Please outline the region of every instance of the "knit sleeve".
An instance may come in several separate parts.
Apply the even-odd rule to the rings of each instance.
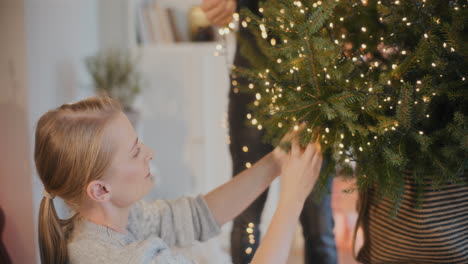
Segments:
[[[204,241],[220,233],[220,227],[215,220],[202,195],[200,195],[195,198],[189,198],[185,197],[170,201],[162,200],[152,201],[154,202],[139,201],[132,209],[129,218],[128,230],[139,239],[146,239],[152,236],[156,236],[161,238],[170,246],[185,246],[193,244],[196,241]]]

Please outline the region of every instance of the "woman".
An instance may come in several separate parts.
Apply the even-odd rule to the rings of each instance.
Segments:
[[[303,152],[297,140],[293,140],[291,152],[287,155],[278,148],[269,153],[250,169],[205,195],[194,198],[183,198],[173,201],[158,201],[147,203],[140,199],[152,189],[152,178],[149,172],[149,162],[153,156],[153,151],[139,141],[133,128],[116,101],[107,97],[92,97],[76,103],[63,105],[44,114],[37,123],[35,146],[35,160],[37,171],[44,185],[44,197],[41,203],[39,219],[39,240],[42,263],[192,263],[189,259],[171,253],[169,246],[187,246],[196,241],[204,241],[219,233],[220,226],[234,218],[262,193],[279,173],[283,175],[279,205],[263,241],[252,263],[285,263],[287,258],[295,227],[304,202],[314,185],[320,172],[322,158],[319,145],[309,144]],[[60,197],[77,213],[69,220],[62,220],[57,217],[53,202],[55,195]]]

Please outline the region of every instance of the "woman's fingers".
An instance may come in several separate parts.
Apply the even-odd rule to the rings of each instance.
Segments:
[[[310,160],[317,152],[317,143],[309,143],[306,148],[303,155],[305,160]]]
[[[300,147],[301,149],[299,142],[299,138],[297,136],[292,139],[292,142],[291,147],[292,145],[291,153],[293,157],[297,157],[299,156],[301,152]]]
[[[323,157],[321,153],[322,152],[316,151],[311,160],[309,164],[308,174],[309,174],[314,178],[318,178],[320,174],[321,169],[323,160]]]

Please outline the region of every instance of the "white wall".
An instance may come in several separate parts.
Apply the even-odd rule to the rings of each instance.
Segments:
[[[31,146],[28,137],[29,130],[28,115],[29,117],[26,72],[24,16],[24,1],[10,0],[0,1],[0,136],[0,205],[6,214],[6,224],[2,239],[6,246],[13,263],[34,263],[36,259],[36,251],[37,245],[34,233],[32,186],[30,155]]]
[[[63,103],[75,100],[90,93],[91,88],[85,86],[90,83],[84,68],[83,58],[95,53],[98,47],[97,30],[97,0],[24,0],[1,0],[0,5],[0,149],[0,205],[6,212],[6,228],[3,239],[14,263],[39,263],[37,239],[37,216],[42,193],[42,187],[34,169],[33,156],[33,136],[36,122],[42,113]]]
[[[90,82],[84,66],[83,59],[97,52],[98,45],[97,20],[97,0],[25,0],[25,20],[26,28],[27,52],[29,107],[30,116],[29,123],[29,135],[32,143],[36,122],[43,113],[50,109],[82,97],[92,88],[86,87]],[[33,181],[34,199],[34,215],[37,216],[39,206],[42,195],[42,185],[34,169]]]

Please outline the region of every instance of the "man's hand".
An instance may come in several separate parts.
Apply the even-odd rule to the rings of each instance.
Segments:
[[[236,0],[203,0],[201,7],[205,13],[208,19],[212,24],[220,26],[224,26],[228,24],[232,20],[232,16],[236,9],[236,4],[237,6]]]

